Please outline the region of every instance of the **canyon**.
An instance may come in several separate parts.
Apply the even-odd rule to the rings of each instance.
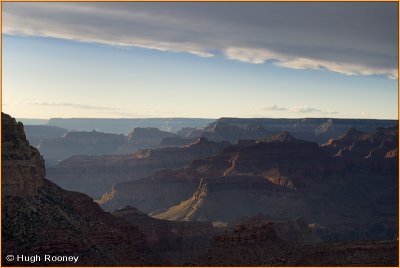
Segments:
[[[99,156],[89,155],[78,155],[72,156],[62,161],[57,166],[47,168],[48,178],[66,189],[80,191],[85,193],[95,198],[99,198],[111,188],[114,184],[126,181],[138,179],[148,176],[157,171],[168,168],[170,169],[183,167],[196,159],[200,159],[217,154],[229,144],[226,142],[211,142],[204,138],[199,138],[189,145],[178,147],[168,147],[157,149],[142,149],[133,154],[111,155],[103,155]]]
[[[201,160],[194,160],[184,168],[172,170],[162,170],[142,179],[116,184],[99,202],[104,209],[112,211],[122,206],[132,205],[158,219],[193,221],[219,221],[229,223],[240,217],[262,213],[270,216],[275,220],[291,220],[302,216],[308,223],[322,226],[325,231],[324,237],[333,240],[360,239],[390,239],[396,236],[397,224],[397,180],[396,157],[392,158],[386,156],[398,147],[397,141],[398,135],[397,128],[376,129],[368,136],[369,146],[363,147],[363,156],[369,155],[386,140],[386,147],[372,157],[362,157],[355,162],[348,162],[347,158],[338,156],[335,150],[341,150],[340,146],[333,149],[331,145],[321,146],[315,143],[294,138],[287,132],[259,140],[240,140],[235,144],[227,147],[219,154]],[[337,145],[349,136],[348,133],[334,142],[329,143]]]
[[[79,255],[78,266],[118,265],[137,266],[160,266],[179,265],[192,266],[261,265],[284,266],[331,265],[379,265],[396,266],[398,261],[398,213],[398,127],[378,127],[366,133],[351,127],[345,133],[320,144],[298,138],[286,131],[256,139],[239,139],[234,144],[224,141],[216,142],[204,137],[188,137],[195,129],[185,129],[186,139],[192,142],[174,147],[163,147],[137,150],[134,154],[93,156],[77,155],[62,161],[58,168],[65,166],[64,172],[75,170],[69,174],[69,178],[77,177],[75,182],[84,181],[88,191],[103,179],[121,169],[125,182],[106,185],[112,189],[95,202],[86,193],[65,190],[49,179],[53,171],[45,167],[45,161],[37,149],[27,141],[23,125],[8,115],[2,113],[2,213],[3,241],[2,261],[12,266],[28,265],[4,260],[7,254],[72,254]],[[61,262],[50,265],[72,265]],[[37,265],[49,265],[42,262]]]

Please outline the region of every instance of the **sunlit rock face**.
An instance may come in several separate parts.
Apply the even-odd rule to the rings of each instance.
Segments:
[[[225,142],[211,142],[204,138],[198,138],[191,143],[187,145],[179,147],[171,147],[155,149],[144,149],[136,151],[136,153],[120,155],[104,155],[100,156],[86,155],[79,155],[68,158],[57,165],[58,166],[48,168],[48,178],[68,190],[81,191],[97,199],[110,190],[115,184],[131,180],[136,180],[150,175],[159,170],[169,168],[171,169],[183,167],[195,159],[200,159],[217,154],[229,144]]]
[[[369,133],[365,133],[353,128],[349,129],[346,133],[336,139],[331,139],[325,144],[321,148],[336,158],[345,162],[348,166],[352,166],[356,165],[366,170],[378,170],[393,173],[397,172],[398,168],[398,126],[385,128],[379,127]]]

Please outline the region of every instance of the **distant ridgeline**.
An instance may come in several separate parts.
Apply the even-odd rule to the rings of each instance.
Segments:
[[[379,127],[392,127],[397,125],[397,120],[349,119],[313,118],[293,119],[247,118],[221,118],[216,120],[195,118],[145,118],[127,119],[73,118],[67,119],[53,118],[43,125],[25,125],[24,129],[31,144],[36,147],[45,158],[47,167],[52,166],[72,155],[91,155],[135,153],[139,149],[149,149],[167,147],[177,147],[191,144],[201,137],[213,142],[227,141],[233,144],[240,140],[252,140],[263,139],[269,136],[275,135],[283,131],[288,131],[296,138],[323,144],[333,138],[337,138],[351,128],[368,133]]]
[[[310,132],[319,135],[329,131],[337,132],[341,134],[351,127],[353,127],[361,131],[368,132],[377,127],[388,127],[397,125],[398,120],[360,119],[342,119],[320,118],[304,118],[290,119],[284,118],[280,119],[272,118],[222,118],[218,119],[196,118],[119,118],[115,119],[99,118],[52,118],[48,120],[38,119],[18,119],[26,125],[48,125],[78,131],[90,131],[94,130],[107,133],[124,134],[126,135],[136,127],[156,127],[163,131],[176,132],[183,128],[205,128],[206,131],[210,131],[216,128],[227,125],[256,130],[264,129],[271,132],[290,131],[291,134],[306,132]]]
[[[397,124],[398,120],[364,119],[351,119],[329,118],[260,118],[238,118],[222,117],[224,118],[217,119],[214,124],[222,123],[240,126],[255,125],[260,125],[271,130],[283,131],[285,127],[290,127],[294,129],[302,129],[307,130],[311,129],[316,129],[317,126],[326,126],[347,128],[351,127],[355,127],[361,131],[365,131],[370,130],[371,125],[373,127],[379,125],[386,126],[392,126]],[[214,126],[212,123],[210,127]]]
[[[184,127],[202,128],[216,119],[190,118],[127,118],[115,119],[93,118],[52,118],[48,121],[48,125],[57,126],[71,130],[82,131],[90,131],[94,129],[102,132],[120,134],[127,134],[135,128],[138,127],[155,127],[165,131],[175,132]]]
[[[370,132],[379,127],[392,127],[398,125],[398,120],[358,119],[342,119],[320,118],[281,119],[265,118],[221,118],[210,124],[204,129],[202,136],[214,141],[227,140],[225,141],[235,142],[239,139],[258,139],[273,135],[283,131],[289,131],[294,137],[320,143],[324,143],[331,138],[338,137],[352,127],[364,132]]]

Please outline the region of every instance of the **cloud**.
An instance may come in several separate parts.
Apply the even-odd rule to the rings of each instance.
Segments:
[[[270,50],[258,48],[231,47],[224,51],[227,58],[255,64],[262,64],[268,61],[273,61],[273,64],[282,67],[296,69],[327,70],[347,75],[385,75],[391,79],[398,79],[398,72],[396,68],[389,69],[381,68],[376,68],[342,62],[322,60],[307,58],[292,57],[288,55],[276,53]]]
[[[46,102],[38,101],[35,101],[31,102],[27,102],[28,105],[48,106],[63,107],[69,107],[78,109],[93,110],[112,111],[117,111],[118,109],[110,107],[98,106],[82,104],[71,103],[65,102]]]
[[[330,71],[339,73],[347,75],[385,75],[391,79],[398,79],[398,72],[396,68],[389,69],[381,68],[376,68],[359,65],[355,64],[351,64],[340,62],[320,60],[305,58],[295,58],[291,59],[284,59],[276,63],[276,65],[283,67],[295,69],[305,69],[320,70],[325,69]]]
[[[282,107],[280,107],[276,105],[270,105],[265,107],[264,106],[263,110],[274,111],[286,111],[289,109]]]
[[[269,105],[262,108],[262,110],[271,111],[288,111],[294,113],[318,113],[327,115],[331,115],[340,114],[336,111],[325,111],[315,108],[308,106],[296,105],[298,106],[293,106],[289,108],[279,106],[274,104],[275,105]],[[259,107],[258,110],[260,109]]]
[[[359,114],[362,116],[369,116],[369,114],[370,113],[363,111]]]
[[[340,113],[336,111],[326,111],[328,112],[323,112],[323,114],[331,115],[335,115]]]
[[[267,61],[268,60],[275,60],[281,57],[278,54],[266,49],[259,48],[255,48],[233,47],[228,47],[224,52],[227,58],[230,59],[245,62],[257,64],[261,64]]]
[[[294,106],[290,108],[290,111],[296,113],[307,113],[318,112],[322,112],[321,110],[317,109],[307,106]]]
[[[281,67],[295,69],[326,70],[346,75],[383,75],[393,79],[398,79],[397,61],[398,55],[398,18],[396,2],[359,2],[313,3],[307,2],[297,3],[277,2],[251,3],[223,3],[219,2],[207,3],[142,3],[138,2],[118,3],[46,3],[6,2],[3,6],[3,33],[14,35],[41,36],[127,47],[139,47],[171,52],[184,52],[203,57],[210,57],[223,54],[227,59],[256,64],[268,62]]]

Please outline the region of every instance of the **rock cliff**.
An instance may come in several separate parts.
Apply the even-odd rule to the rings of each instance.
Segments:
[[[24,130],[26,134],[27,139],[30,143],[33,146],[37,147],[43,139],[60,138],[65,135],[68,131],[67,129],[54,126],[42,125],[24,125]]]
[[[326,231],[324,238],[329,240],[370,239],[387,239],[395,236],[397,223],[397,175],[385,168],[377,169],[370,167],[366,169],[358,164],[349,166],[342,158],[333,156],[315,143],[297,139],[286,132],[256,141],[242,141],[226,148],[218,155],[201,160],[195,160],[183,169],[173,170],[163,170],[143,179],[117,184],[110,195],[102,203],[103,207],[110,210],[130,204],[160,219],[179,220],[214,221],[231,222],[240,217],[261,213],[271,216],[271,220],[293,220],[298,217],[303,217],[306,222],[318,224]]]
[[[398,150],[398,127],[384,128],[377,128],[370,133],[364,133],[352,128],[349,130],[342,136],[337,139],[332,139],[321,147],[335,157],[343,160],[350,165],[356,164],[363,167],[365,169],[372,169],[390,172],[396,172],[398,169],[398,165],[397,161],[398,157],[396,153]]]
[[[45,178],[45,171],[44,162],[38,151],[27,142],[22,125],[6,114],[2,114],[2,248],[2,263],[12,266],[20,266],[31,265],[31,263],[23,263],[16,260],[11,262],[6,260],[6,255],[17,255],[68,254],[80,257],[76,264],[67,262],[53,263],[45,262],[43,257],[36,265],[68,265],[88,266],[99,265],[126,265],[130,266],[149,265],[156,265],[161,263],[161,259],[147,247],[145,237],[136,225],[128,223],[103,211],[91,198],[84,194],[64,190]]]
[[[172,137],[176,137],[177,135],[173,133],[165,131],[162,131],[157,128],[147,127],[149,128],[142,128],[138,127],[131,131],[128,135],[128,142],[122,146],[118,149],[118,153],[133,153],[139,149],[148,149],[155,148],[159,145],[163,138]]]
[[[269,139],[238,144],[226,147],[221,153],[203,160],[194,160],[184,169],[158,172],[146,178],[135,181],[131,181],[115,185],[112,197],[108,196],[107,200],[101,203],[104,208],[112,210],[127,204],[135,206],[148,213],[156,210],[165,209],[190,198],[197,189],[202,178],[231,176],[247,176],[246,178],[260,177],[263,183],[271,182],[276,185],[285,186],[289,189],[301,188],[307,180],[321,178],[326,174],[341,167],[314,143],[295,139],[286,133]],[[235,188],[235,180],[230,183]],[[147,199],[146,196],[153,196]]]
[[[297,245],[280,239],[273,222],[261,224],[237,224],[234,229],[216,237],[213,243],[206,254],[194,260],[190,265],[201,266],[313,266],[398,266],[398,243],[395,241],[362,241],[342,243],[332,243],[326,242],[315,245]]]
[[[350,119],[320,118],[281,119],[263,118],[220,118],[207,126],[201,135],[213,140],[227,140],[235,143],[239,139],[258,139],[268,135],[276,134],[285,131],[289,131],[295,138],[316,142],[320,144],[325,143],[328,139],[335,138],[339,136],[351,128],[356,128],[364,132],[370,132],[379,127],[390,127],[397,124],[397,120],[372,120]]]
[[[175,265],[183,265],[200,256],[206,253],[208,248],[210,245],[214,236],[224,231],[223,228],[217,228],[212,226],[211,222],[185,222],[161,220],[153,218],[132,207],[126,207],[124,208],[113,212],[113,215],[139,226],[140,230],[145,234],[147,243],[152,250],[161,254],[163,258],[169,261]]]
[[[188,145],[198,140],[198,137],[192,138],[183,138],[178,136],[176,137],[167,137],[163,138],[157,146],[158,148],[173,147],[178,147]]]
[[[17,123],[15,119],[6,114],[2,113],[2,196],[8,196],[31,197],[37,194],[39,188],[43,186],[44,180],[46,173],[43,159],[36,148],[32,147],[26,139],[23,126],[20,122]]]
[[[45,158],[47,167],[54,166],[62,160],[73,155],[98,155],[112,153],[118,151],[119,147],[127,143],[127,137],[123,135],[104,133],[93,130],[89,132],[81,132],[73,131],[67,132],[64,136],[60,138],[42,139],[38,147],[39,151]]]
[[[183,167],[195,159],[200,159],[217,154],[229,144],[222,142],[218,143],[209,141],[204,138],[201,138],[186,146],[156,149],[145,149],[137,151],[135,154],[119,155],[86,156],[82,155],[70,157],[54,167],[48,167],[48,178],[66,189],[80,191],[90,195],[94,198],[98,198],[111,189],[114,184],[120,183],[126,181],[139,179],[150,175],[159,170],[167,168],[173,169]]]

